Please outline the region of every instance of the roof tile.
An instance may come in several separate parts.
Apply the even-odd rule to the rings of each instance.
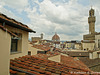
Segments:
[[[59,63],[45,59],[43,59],[33,56],[27,56],[29,55],[18,58],[15,59],[10,61],[10,68],[12,69],[13,68],[17,71],[21,71],[26,73],[26,72],[30,74],[43,75],[57,75],[57,74],[61,75],[59,74],[64,75],[68,75],[69,73],[69,72],[73,71],[74,72],[78,71],[79,73],[79,71],[86,72],[87,70],[80,69],[78,68],[74,68],[69,66],[65,64]],[[87,71],[92,72],[90,70]],[[40,62],[42,63],[37,63]],[[38,65],[38,69],[37,67]]]

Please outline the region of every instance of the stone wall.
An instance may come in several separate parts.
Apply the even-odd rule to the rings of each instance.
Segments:
[[[94,50],[94,47],[95,43],[82,43],[83,50]]]
[[[95,35],[95,37],[96,49],[99,49],[100,51],[100,35]]]
[[[95,34],[89,34],[87,35],[83,35],[83,40],[95,40]]]

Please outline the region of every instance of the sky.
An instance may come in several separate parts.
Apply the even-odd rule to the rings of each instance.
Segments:
[[[29,27],[35,31],[37,32],[35,33],[31,33],[29,34],[29,38],[34,37],[39,37],[42,32],[44,35],[44,39],[48,39],[51,40],[53,35],[55,34],[55,32],[57,33],[62,41],[73,40],[82,40],[84,34],[88,34],[89,33],[89,29],[88,21],[89,11],[91,8],[92,7],[95,11],[96,21],[95,26],[95,30],[98,32],[100,32],[100,0],[0,0],[0,13],[2,13],[18,21],[23,23],[24,24],[28,25]]]

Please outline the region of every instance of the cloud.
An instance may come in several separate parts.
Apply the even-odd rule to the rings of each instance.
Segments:
[[[30,23],[34,26],[32,26],[37,32],[38,34],[38,31],[40,35],[40,32],[44,32],[47,35],[51,36],[52,34],[52,37],[55,32],[59,33],[58,34],[67,36],[67,38],[70,37],[74,38],[79,36],[78,40],[80,40],[82,36],[80,38],[80,34],[83,34],[88,33],[87,29],[88,31],[87,25],[88,25],[87,21],[88,23],[87,19],[88,15],[86,14],[86,10],[88,10],[86,6],[85,8],[84,6],[77,3],[77,0],[71,0],[67,3],[63,3],[63,5],[59,3],[58,4],[57,6],[56,3],[54,3],[49,0],[44,0],[43,2],[39,3],[38,2],[40,12],[42,13],[40,14],[39,14],[35,11],[37,10],[34,6],[33,10],[25,10],[29,13],[28,16],[31,20],[32,23]],[[64,39],[63,37],[62,41]]]
[[[9,7],[14,9],[12,10],[15,10],[20,13],[20,12],[24,11],[27,15],[26,15],[30,21],[27,25],[38,33],[34,34],[30,34],[30,37],[39,36],[43,32],[45,34],[44,37],[46,39],[52,39],[52,36],[57,32],[61,38],[61,40],[82,40],[82,38],[84,34],[88,34],[88,26],[89,28],[88,21],[88,13],[91,3],[89,6],[87,1],[87,3],[78,2],[80,1],[78,0],[38,0],[16,0],[18,1],[12,0],[1,0],[0,10],[4,12],[2,13],[6,12],[7,15],[12,17],[16,19],[20,18],[16,16],[13,12],[9,10],[4,8],[4,6],[8,6]],[[100,5],[99,6],[100,2],[99,0],[91,0],[94,1],[93,6],[94,4],[93,8],[95,9],[96,21],[96,30],[99,31],[100,23]]]
[[[16,10],[19,12],[24,11],[22,10],[28,6],[28,0],[16,0],[18,1],[14,0],[5,0],[1,1],[6,5],[4,6],[7,6]]]
[[[8,16],[8,17],[16,19],[18,21],[23,21],[21,17],[18,17],[13,13],[11,11],[4,8],[5,4],[5,3],[1,1],[0,4],[0,13],[2,13]]]

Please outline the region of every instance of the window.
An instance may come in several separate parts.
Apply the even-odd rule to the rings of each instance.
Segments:
[[[11,53],[21,52],[22,48],[22,34],[18,33],[14,33],[19,37],[12,37],[11,40]]]
[[[11,52],[17,52],[18,40],[19,39],[11,39]]]
[[[31,55],[31,51],[28,51],[28,55]]]

